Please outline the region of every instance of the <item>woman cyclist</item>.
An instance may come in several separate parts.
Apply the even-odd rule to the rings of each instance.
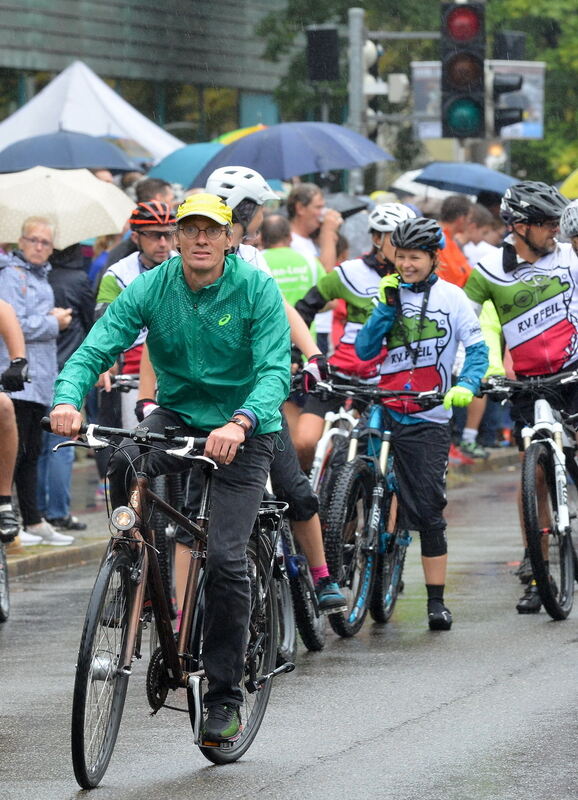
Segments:
[[[433,630],[450,630],[453,618],[444,601],[447,558],[446,523],[442,513],[446,504],[445,479],[450,441],[449,423],[452,406],[465,406],[470,403],[488,366],[488,353],[475,312],[462,289],[439,278],[436,274],[438,254],[444,243],[442,231],[434,219],[414,218],[401,223],[391,234],[396,272],[383,278],[379,290],[379,304],[356,338],[355,349],[360,359],[374,359],[386,345],[387,349],[381,365],[379,386],[383,389],[421,391],[434,390],[446,393],[443,404],[427,411],[408,400],[387,401],[386,424],[392,432],[392,443],[399,494],[402,527],[420,532],[422,561],[428,598],[427,610],[429,628]],[[456,386],[451,388],[452,367],[460,340],[465,346],[466,358]]]

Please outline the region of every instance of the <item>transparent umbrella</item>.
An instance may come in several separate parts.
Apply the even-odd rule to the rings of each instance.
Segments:
[[[74,170],[59,170],[42,167],[36,167],[25,171],[0,175],[0,242],[12,243],[17,241],[21,233],[21,226],[25,219],[32,216],[41,216],[50,219],[55,226],[55,248],[62,249],[88,238],[96,236],[120,233],[133,208],[134,204],[127,195],[114,185],[100,180],[86,169]]]

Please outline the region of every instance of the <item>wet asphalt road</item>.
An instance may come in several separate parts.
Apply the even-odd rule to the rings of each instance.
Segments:
[[[165,711],[150,719],[144,691],[145,664],[139,664],[132,679],[119,738],[109,770],[94,797],[100,800],[167,798],[324,798],[356,800],[369,797],[396,800],[526,800],[532,796],[554,800],[576,800],[578,794],[576,759],[578,751],[578,604],[569,620],[555,624],[544,614],[522,618],[513,611],[520,588],[508,563],[521,555],[514,504],[516,472],[506,470],[477,476],[469,486],[452,491],[449,505],[450,572],[446,597],[456,619],[451,633],[430,633],[425,626],[425,597],[417,543],[411,545],[406,570],[406,586],[390,624],[379,627],[368,621],[357,638],[342,641],[330,633],[324,653],[311,655],[300,649],[294,674],[278,678],[260,735],[242,761],[228,767],[213,767],[193,745],[187,714]],[[69,722],[75,658],[88,596],[97,566],[29,577],[13,583],[11,620],[0,628],[0,794],[4,800],[64,800],[79,797],[69,756]]]

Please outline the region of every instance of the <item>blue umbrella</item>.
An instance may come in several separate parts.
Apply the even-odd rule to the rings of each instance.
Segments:
[[[515,178],[487,167],[481,164],[465,162],[434,162],[425,167],[421,173],[415,177],[414,181],[439,188],[444,190],[476,195],[483,191],[491,192],[502,195],[510,186],[518,182]]]
[[[85,134],[65,131],[59,131],[54,133],[23,139],[10,145],[0,152],[0,173],[20,172],[38,166],[60,169],[99,168],[120,171],[132,171],[135,167],[116,146],[102,139]]]
[[[323,172],[334,169],[346,169],[359,168],[372,163],[393,159],[388,153],[361,135],[337,124],[318,122],[289,122],[274,125],[246,136],[225,147],[212,158],[197,177],[194,183],[202,185],[214,169],[225,166],[240,165],[254,169],[261,173],[265,179],[289,179],[294,176]]]
[[[199,185],[194,179],[210,159],[223,149],[223,144],[216,142],[202,142],[188,145],[178,149],[164,158],[149,171],[148,176],[163,179],[169,182],[179,183],[186,187]]]

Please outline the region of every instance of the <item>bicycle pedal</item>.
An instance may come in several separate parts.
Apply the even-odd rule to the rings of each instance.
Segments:
[[[238,732],[235,736],[225,740],[221,741],[214,741],[206,740],[202,739],[200,743],[200,747],[211,747],[216,748],[227,749],[239,740],[243,732],[243,726],[241,725]]]
[[[329,616],[340,613],[348,613],[348,608],[347,604],[342,606],[333,608],[323,609],[322,612],[325,616]]]

